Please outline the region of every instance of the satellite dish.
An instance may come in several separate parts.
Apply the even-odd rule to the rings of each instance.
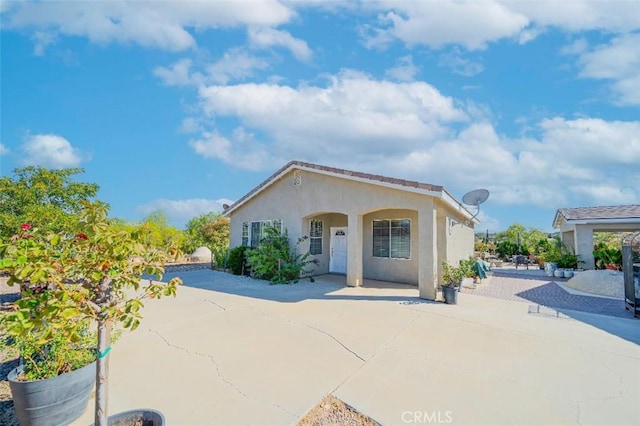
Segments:
[[[223,210],[228,210],[230,206],[228,205],[230,204],[222,204]]]
[[[478,206],[483,203],[487,200],[490,194],[488,190],[484,189],[477,189],[469,192],[465,194],[462,198],[463,203],[469,205]]]
[[[488,190],[484,189],[477,189],[469,192],[465,194],[462,198],[463,203],[468,205],[475,206],[477,209],[476,213],[466,222],[468,224],[475,220],[478,215],[480,211],[480,204],[484,203],[488,199],[490,194]]]

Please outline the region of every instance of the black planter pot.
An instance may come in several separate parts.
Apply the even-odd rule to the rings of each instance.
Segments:
[[[151,409],[137,409],[116,414],[108,417],[108,426],[128,426],[134,424],[139,424],[142,426],[165,426],[165,421],[164,416],[159,411]]]
[[[7,376],[12,394],[17,418],[21,426],[62,426],[67,425],[82,415],[87,406],[91,391],[95,385],[96,366],[95,362],[84,367],[53,378],[33,381],[17,381],[16,379],[22,372],[22,366],[12,370]]]
[[[457,304],[458,293],[459,291],[459,287],[445,286],[442,287],[442,288],[445,301],[446,304]]]

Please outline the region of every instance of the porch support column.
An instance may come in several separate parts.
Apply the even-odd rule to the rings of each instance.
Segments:
[[[347,261],[347,272],[346,285],[354,287],[363,285],[363,216],[356,214],[348,214]]]
[[[419,270],[418,275],[419,297],[424,299],[435,300],[437,295],[437,266],[438,262],[437,241],[437,217],[435,207],[430,199],[423,208],[418,211],[418,242]]]
[[[576,225],[574,233],[575,246],[575,254],[579,256],[579,261],[584,261],[577,266],[586,269],[595,269],[595,262],[593,254],[593,230],[591,226],[585,225]]]

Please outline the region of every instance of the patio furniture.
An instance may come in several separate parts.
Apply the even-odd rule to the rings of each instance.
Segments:
[[[528,270],[529,261],[528,256],[522,255],[517,255],[514,257],[514,261],[516,269],[518,269],[518,265],[526,265],[526,269]]]

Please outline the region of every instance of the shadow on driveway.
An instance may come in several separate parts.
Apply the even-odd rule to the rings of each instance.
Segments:
[[[346,300],[380,302],[390,301],[408,305],[417,304],[441,304],[441,303],[418,298],[418,289],[414,286],[379,281],[365,280],[363,287],[353,288],[344,286],[344,277],[337,275],[319,275],[313,283],[306,279],[294,284],[273,285],[266,281],[213,270],[199,270],[164,274],[163,282],[177,275],[182,278],[185,286],[235,295],[284,303],[296,303],[306,300]],[[553,282],[537,277],[498,274],[494,276],[489,284],[473,291],[465,289],[463,292],[507,300],[531,303],[551,308],[571,318],[593,326],[632,342],[640,345],[640,322],[624,309],[624,302],[617,300],[570,294]]]
[[[267,281],[255,279],[214,270],[200,270],[195,271],[168,273],[164,275],[163,281],[167,281],[176,276],[182,278],[185,286],[236,295],[284,303],[295,303],[306,300],[348,300],[371,301],[388,301],[403,302],[407,304],[424,303],[439,303],[418,298],[418,290],[416,286],[371,280],[366,280],[363,287],[353,288],[353,294],[349,294],[351,288],[344,285],[345,277],[338,275],[324,275],[316,277],[314,283],[305,278],[294,284],[271,284]],[[367,289],[375,290],[367,294]]]
[[[536,305],[550,308],[570,318],[586,323],[629,341],[640,345],[640,321],[634,318],[630,311],[625,310],[625,306],[623,300],[591,296],[571,294],[545,276],[519,274],[515,271],[495,271],[490,283],[473,290],[464,290],[466,293],[522,302],[530,302]]]

